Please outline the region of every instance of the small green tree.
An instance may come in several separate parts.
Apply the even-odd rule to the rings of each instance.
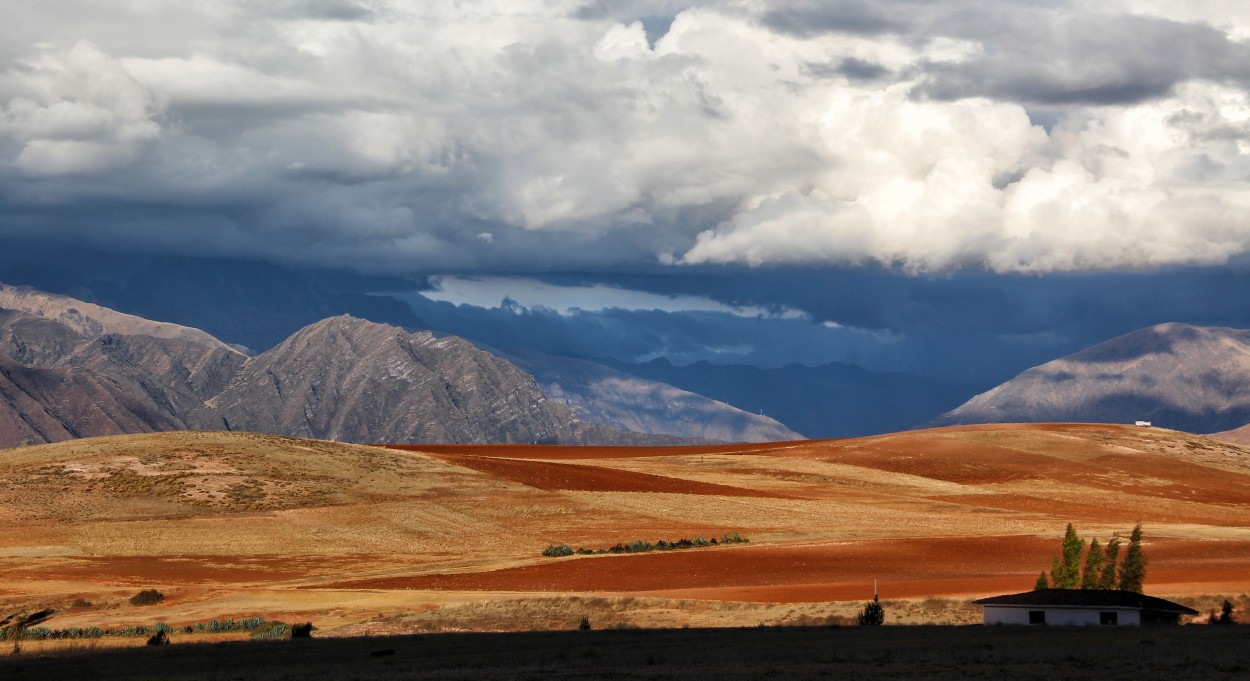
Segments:
[[[885,616],[884,611],[878,600],[878,596],[875,593],[873,600],[867,603],[862,611],[858,614],[857,621],[859,625],[868,626],[879,626],[883,624]]]
[[[1033,588],[1034,591],[1048,589],[1049,585],[1046,572],[1042,571],[1039,576]]]
[[[1067,526],[1061,548],[1062,554],[1052,565],[1051,577],[1054,588],[1071,589],[1078,588],[1080,581],[1080,568],[1081,556],[1084,552],[1085,542],[1077,535],[1073,526],[1070,522]]]
[[[1090,543],[1081,580],[1080,589],[1091,590],[1100,588],[1101,574],[1103,565],[1105,561],[1105,553],[1095,537]]]
[[[1144,580],[1146,573],[1147,561],[1142,548],[1142,531],[1140,521],[1134,528],[1130,537],[1129,545],[1124,559],[1119,568],[1119,582],[1118,586],[1119,590],[1142,593]]]
[[[1102,568],[1097,589],[1110,590],[1117,588],[1117,563],[1120,546],[1120,538],[1114,535],[1108,542],[1105,549],[1105,561]]]

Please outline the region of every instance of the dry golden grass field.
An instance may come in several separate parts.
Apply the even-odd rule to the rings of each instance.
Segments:
[[[1057,550],[1066,522],[1101,542],[1141,521],[1146,531],[1147,591],[1207,609],[1228,594],[1243,608],[1250,584],[1250,449],[1175,431],[1103,425],[964,426],[852,440],[671,448],[469,447],[432,446],[371,447],[239,433],[193,432],[111,437],[0,451],[0,608],[7,612],[51,606],[58,611],[45,627],[116,627],[163,622],[179,627],[218,618],[258,616],[289,622],[313,621],[318,637],[436,632],[572,629],[586,616],[595,628],[712,627],[845,623],[871,594],[877,578],[889,623],[960,624],[980,621],[972,597],[1027,590]],[[540,556],[549,544],[596,549],[641,540],[719,537],[737,531],[750,543],[628,555]],[[148,587],[166,594],[160,605],[132,606],[127,599]],[[129,645],[143,640],[106,638],[94,646]],[[31,642],[28,648],[65,646],[72,642]]]

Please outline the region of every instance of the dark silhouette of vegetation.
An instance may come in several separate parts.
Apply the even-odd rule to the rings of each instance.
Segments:
[[[636,553],[655,551],[665,551],[698,548],[739,543],[749,543],[749,538],[743,537],[736,531],[731,534],[725,534],[719,540],[715,537],[708,539],[701,537],[692,540],[684,538],[674,541],[659,540],[653,543],[642,540],[637,540],[627,544],[619,543],[611,547],[597,549],[581,548],[573,549],[567,544],[549,546],[541,553],[545,557],[560,557],[572,555],[590,555]]]
[[[1042,571],[1034,585],[1033,590],[1043,590],[1049,588],[1049,585],[1046,572]]]
[[[7,619],[0,623],[0,640],[11,640],[16,633],[20,640],[60,640],[93,639],[105,637],[153,637],[162,633],[167,635],[176,629],[161,621],[150,626],[128,626],[123,628],[71,627],[60,629],[30,626],[48,619],[44,617],[28,619],[18,632],[8,625]],[[251,632],[252,638],[267,639],[284,638],[288,630],[293,628],[279,621],[272,621],[259,616],[235,620],[231,619],[213,620],[180,626],[176,630],[186,634],[210,634],[240,632]],[[307,626],[311,632],[310,622]]]
[[[584,631],[591,630],[591,625],[590,621],[588,617],[583,617],[579,625],[578,629]]]
[[[306,639],[311,638],[311,634],[314,628],[312,622],[308,622],[301,624],[293,625],[291,629],[291,639]]]
[[[154,589],[147,589],[137,593],[128,600],[130,604],[136,606],[145,606],[154,605],[162,602],[165,597],[162,593]]]
[[[885,615],[884,610],[880,604],[878,597],[875,593],[873,600],[867,603],[864,608],[857,616],[857,623],[862,626],[879,626],[884,623]]]
[[[146,645],[151,646],[168,645],[170,642],[165,630],[158,630],[156,633],[147,639]]]
[[[1229,625],[1236,624],[1233,614],[1234,605],[1227,599],[1223,602],[1220,614],[1218,616],[1212,608],[1209,614],[1209,624],[1218,625]]]
[[[21,650],[21,641],[29,636],[35,626],[50,619],[55,611],[50,608],[30,613],[14,613],[0,620],[0,640],[8,640],[12,642],[12,654],[17,655]]]
[[[1124,559],[1119,568],[1119,581],[1118,588],[1121,590],[1142,593],[1146,572],[1147,562],[1142,547],[1142,531],[1140,521],[1134,528],[1130,537],[1130,542]]]

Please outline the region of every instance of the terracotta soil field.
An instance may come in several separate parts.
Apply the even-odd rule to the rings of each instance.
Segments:
[[[786,498],[785,496],[762,491],[647,474],[607,469],[591,466],[489,457],[442,454],[435,457],[439,460],[526,485],[537,489],[556,490],[610,492],[671,493],[695,495]]]
[[[56,607],[54,626],[114,626],[256,615],[317,621],[320,634],[565,627],[577,608],[625,626],[717,626],[820,621],[852,614],[879,579],[881,597],[914,603],[891,606],[897,622],[968,622],[977,614],[963,603],[976,596],[1027,590],[1049,564],[1069,521],[1087,538],[1125,537],[1138,520],[1145,527],[1149,593],[1185,598],[1250,591],[1250,449],[1186,433],[1109,425],[1034,424],[933,429],[850,440],[669,448],[506,446],[357,446],[242,433],[173,433],[93,439],[0,451],[0,573],[0,610]],[[640,554],[541,557],[549,544],[601,549],[620,543],[720,536],[737,531],[751,543]],[[163,604],[136,608],[127,599],[141,588],[157,588],[168,596]]]

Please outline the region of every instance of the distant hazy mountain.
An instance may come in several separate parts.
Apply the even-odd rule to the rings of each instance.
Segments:
[[[1250,331],[1169,323],[1133,332],[1026,371],[1011,380],[972,399],[934,421],[939,425],[974,423],[1070,421],[1128,423],[1143,419],[1157,426],[1202,433],[1231,430],[1250,422]]]
[[[548,398],[573,408],[584,421],[632,431],[729,442],[766,442],[806,439],[773,418],[744,411],[723,402],[705,397],[662,382],[638,377],[594,362],[525,351],[507,352],[508,359],[532,375]]]
[[[1211,434],[1210,437],[1228,442],[1244,445],[1250,445],[1250,424],[1237,428]]]
[[[87,436],[194,428],[247,430],[359,442],[677,444],[690,442],[682,438],[629,432],[584,422],[568,407],[546,399],[532,377],[505,361],[455,337],[438,338],[343,315],[309,325],[267,353],[251,358],[197,329],[143,319],[62,296],[0,285],[0,447],[56,441]]]
[[[721,365],[702,362],[677,367],[664,358],[638,364],[600,360],[613,368],[632,375],[669,384],[753,413],[763,414],[808,437],[817,438],[852,437],[899,431],[928,420],[959,403],[972,391],[963,387],[901,373],[873,372],[851,364],[834,363],[813,367],[792,364],[781,368],[767,369],[742,365]]]

